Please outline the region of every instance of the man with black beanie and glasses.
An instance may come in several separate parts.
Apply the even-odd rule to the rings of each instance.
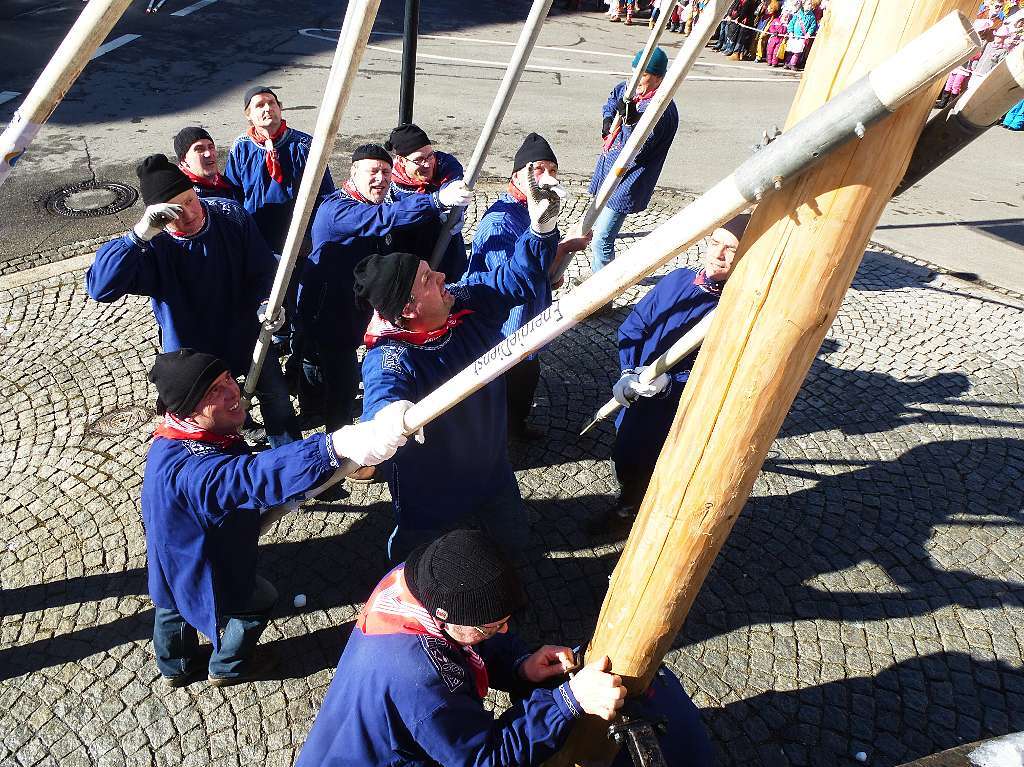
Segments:
[[[200,199],[193,188],[193,182],[162,154],[146,157],[137,169],[141,194],[146,208],[140,220],[128,234],[101,246],[86,276],[87,292],[92,299],[109,304],[127,295],[150,296],[152,310],[158,324],[164,353],[188,346],[224,360],[235,377],[247,373],[260,327],[259,311],[262,303],[268,299],[278,262],[249,215],[238,203],[219,198]],[[280,366],[275,358],[267,357],[255,389],[271,447],[279,447],[301,437]]]
[[[463,167],[453,155],[435,149],[425,131],[415,124],[403,124],[392,130],[385,147],[394,157],[392,176],[392,193],[396,201],[413,194],[430,194],[453,182],[463,180]],[[448,225],[449,213],[443,212],[436,219],[395,232],[394,250],[412,252],[428,262],[438,238]],[[455,282],[465,274],[467,262],[465,243],[462,238],[460,223],[453,233],[438,265],[438,270],[444,273],[448,282]],[[461,216],[462,210],[457,208],[450,215]]]
[[[626,692],[619,677],[610,673],[610,660],[604,656],[566,680],[574,665],[572,649],[548,644],[533,652],[507,628],[512,615],[526,604],[526,596],[514,568],[489,538],[477,531],[455,530],[420,548],[379,583],[360,612],[322,706],[295,767],[392,764],[396,763],[459,765],[539,765],[564,743],[576,721],[588,713],[610,721],[623,704]],[[482,702],[491,687],[511,692],[522,698],[496,720]]]

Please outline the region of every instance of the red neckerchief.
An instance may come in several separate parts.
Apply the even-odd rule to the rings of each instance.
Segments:
[[[280,184],[284,184],[284,177],[277,150],[273,145],[284,133],[287,128],[286,121],[282,120],[278,131],[267,139],[264,138],[257,133],[255,126],[250,125],[248,131],[248,136],[255,142],[264,148],[266,153],[265,158],[266,167],[270,177]],[[271,142],[269,148],[267,146],[267,141]]]
[[[473,310],[463,310],[449,315],[444,325],[437,329],[428,331],[412,331],[401,328],[386,320],[375,311],[364,335],[364,342],[368,350],[382,339],[389,338],[419,345],[435,340],[441,337],[451,329],[461,324],[465,317],[473,313]]]
[[[697,274],[693,282],[693,284],[705,292],[716,296],[721,294],[725,282],[718,282],[711,280],[702,268]]]
[[[234,187],[218,172],[213,179],[196,175],[183,165],[179,165],[179,169],[194,183],[206,188],[222,190],[232,192]]]
[[[527,204],[527,199],[524,193],[510,180],[508,186],[508,194],[519,203]]]
[[[649,101],[656,94],[657,88],[641,93],[635,94],[631,101],[638,107],[643,103]],[[610,132],[603,146],[603,151],[607,152],[620,134],[622,125],[622,120],[614,131]]]
[[[240,434],[219,434],[208,431],[192,423],[178,418],[170,413],[166,413],[163,420],[154,431],[154,437],[162,437],[175,440],[193,440],[212,444],[221,449],[226,449],[244,440]]]
[[[343,182],[342,189],[347,195],[360,202],[368,204],[374,204],[360,193],[350,178]]]
[[[446,176],[438,179],[437,174],[439,163],[435,161],[434,172],[431,178],[425,181],[412,178],[406,174],[401,162],[399,162],[394,165],[392,172],[392,177],[393,183],[407,191],[413,191],[417,193],[423,193],[436,191],[450,179]]]
[[[449,646],[459,647],[467,656],[477,692],[481,698],[485,698],[489,686],[487,670],[483,658],[470,646],[460,646],[445,634],[435,620],[409,590],[404,577],[404,564],[394,569],[379,583],[362,609],[357,619],[356,626],[365,636],[402,634],[406,635],[429,636],[445,641]]]

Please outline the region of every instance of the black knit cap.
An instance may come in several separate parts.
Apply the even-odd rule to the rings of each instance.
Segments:
[[[412,289],[421,259],[412,253],[395,252],[384,255],[373,255],[364,259],[355,266],[354,273],[354,290],[356,297],[370,304],[386,321],[394,322],[401,314],[411,296]]]
[[[520,170],[531,162],[547,160],[557,164],[557,159],[550,145],[543,137],[536,133],[529,133],[514,156],[513,172]]]
[[[183,417],[191,415],[214,381],[222,374],[229,371],[228,365],[216,356],[200,352],[190,348],[185,348],[172,352],[158,354],[149,373],[149,381],[155,384],[158,393],[157,410],[161,415],[167,412]]]
[[[173,140],[174,151],[178,159],[182,160],[192,145],[197,141],[204,139],[212,141],[211,135],[203,128],[196,126],[190,126],[184,128],[176,134]]]
[[[273,96],[280,105],[280,100],[275,92],[270,87],[261,85],[251,87],[246,91],[244,96],[243,111],[249,108],[250,103],[253,97],[258,94],[267,93]]]
[[[393,159],[389,152],[382,146],[378,144],[365,144],[358,147],[353,151],[351,162],[354,163],[361,160],[368,159],[378,160],[386,162],[390,165],[393,165]]]
[[[140,191],[145,205],[150,205],[167,202],[179,194],[192,188],[192,183],[178,167],[169,161],[164,154],[155,154],[144,158],[136,169],[139,180]]]
[[[405,156],[419,149],[432,143],[425,132],[415,124],[404,124],[392,130],[388,140],[385,144],[385,148],[400,155]]]
[[[526,604],[526,596],[514,567],[489,537],[476,530],[455,530],[412,552],[405,563],[405,580],[411,592],[432,617],[457,625],[480,626],[505,618]]]
[[[732,219],[722,224],[720,228],[724,229],[734,236],[738,240],[742,240],[743,235],[751,217],[750,213],[740,213]]]

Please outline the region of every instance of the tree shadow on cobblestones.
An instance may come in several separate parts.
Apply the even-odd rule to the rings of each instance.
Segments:
[[[771,691],[703,712],[719,751],[721,765],[759,765],[763,767],[836,767],[853,763],[855,753],[864,751],[871,765],[890,767],[968,742],[1024,729],[1024,680],[1017,669],[1003,662],[978,660],[963,652],[939,652],[898,662],[874,676],[859,676],[789,691]]]
[[[893,291],[915,288],[969,299],[980,303],[1019,309],[1020,305],[973,293],[968,296],[961,292],[944,288],[934,284],[938,273],[926,266],[917,265],[883,251],[867,250],[864,257],[864,261],[855,278],[852,287],[857,290],[866,291]],[[970,282],[966,275],[960,273],[965,280]]]
[[[688,646],[748,625],[810,620],[863,621],[910,618],[917,641],[935,642],[943,632],[929,614],[951,605],[976,610],[1024,605],[1024,565],[1013,543],[1024,520],[1024,440],[990,438],[929,443],[912,448],[895,461],[875,464],[834,476],[820,476],[816,486],[789,494],[752,498],[738,521],[702,591],[677,642]],[[1001,633],[1005,621],[989,615],[988,624],[966,638],[972,647]],[[785,460],[766,464],[766,471],[786,471]]]
[[[358,508],[364,513],[338,535],[312,536],[308,539],[265,543],[260,547],[259,571],[276,585],[281,596],[273,615],[275,621],[309,613],[363,602],[382,575],[389,569],[384,547],[390,527],[390,503]],[[107,614],[115,619],[0,650],[0,681],[66,663],[75,662],[134,641],[150,639],[152,633],[153,609],[125,616],[112,607]],[[146,569],[138,567],[121,573],[89,576],[3,591],[5,616],[56,609],[66,605],[96,603],[106,599],[146,594]],[[335,625],[274,643],[288,645],[281,653],[283,673],[300,677],[335,664],[347,633]],[[309,609],[293,608],[292,595],[306,593]],[[328,508],[342,512],[354,511],[348,504]],[[306,526],[301,511],[291,523]],[[308,516],[308,525],[316,525],[317,515]]]
[[[901,380],[885,373],[841,368],[821,358],[839,349],[834,339],[826,339],[780,431],[780,437],[794,437],[828,429],[838,429],[849,436],[888,432],[901,426],[932,423],[959,425],[1003,427],[1021,427],[1020,420],[1006,420],[977,416],[973,408],[982,407],[1017,409],[1018,405],[1010,403],[971,401],[972,412],[956,412],[951,408],[960,407],[962,411],[967,403],[957,400],[970,389],[971,383],[967,375],[957,372],[943,372],[913,380]],[[949,406],[943,410],[936,406]]]

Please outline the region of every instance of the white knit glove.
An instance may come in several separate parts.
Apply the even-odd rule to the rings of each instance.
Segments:
[[[168,203],[159,203],[148,206],[145,210],[139,222],[133,227],[133,231],[138,238],[145,242],[149,241],[163,230],[164,226],[177,219],[182,211],[182,206]]]
[[[659,375],[649,383],[640,383],[639,374],[643,371],[643,367],[635,370],[627,370],[623,372],[620,378],[613,387],[613,397],[622,407],[628,407],[639,397],[652,397],[664,391],[670,383],[670,377],[665,372]]]
[[[549,233],[555,229],[562,201],[566,196],[566,192],[556,179],[545,172],[538,181],[534,174],[534,164],[530,163],[527,168],[528,176],[528,181],[526,193],[528,209],[532,228],[536,233],[541,235]]]
[[[467,207],[473,198],[473,193],[468,187],[464,181],[460,179],[447,184],[438,191],[438,200],[442,206],[446,208],[461,207]]]
[[[279,307],[278,311],[273,319],[268,322],[267,313],[269,309],[269,299],[261,303],[257,310],[257,318],[260,324],[267,327],[270,333],[275,333],[281,329],[285,323],[286,317],[286,313],[283,306]]]
[[[357,424],[345,426],[330,435],[335,454],[340,459],[349,459],[361,466],[374,466],[391,458],[399,448],[406,443],[404,420],[404,413],[413,403],[406,401],[398,401],[389,404],[377,413],[373,420]]]

